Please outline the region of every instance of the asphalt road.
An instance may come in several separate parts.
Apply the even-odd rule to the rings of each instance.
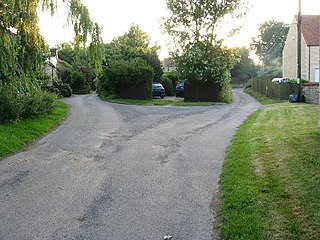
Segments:
[[[149,106],[131,106],[115,104],[100,101],[96,95],[74,96],[64,101],[71,106],[70,116],[58,128],[23,151],[0,161],[0,240],[38,239],[157,240],[171,234],[173,240],[208,240],[213,238],[214,211],[212,201],[218,188],[219,175],[221,171],[226,149],[237,127],[254,111],[259,108],[259,104],[237,89],[234,94],[234,103],[229,105],[219,105],[199,107]]]

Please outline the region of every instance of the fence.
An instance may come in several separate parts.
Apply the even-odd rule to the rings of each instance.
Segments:
[[[289,95],[295,92],[298,86],[297,84],[291,82],[283,83],[273,83],[271,79],[254,79],[252,85],[252,90],[258,92],[259,92],[269,97],[281,100],[287,100],[289,97]]]

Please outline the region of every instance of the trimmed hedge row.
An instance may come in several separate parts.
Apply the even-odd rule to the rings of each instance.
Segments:
[[[153,69],[142,60],[140,59],[134,59],[132,60],[123,60],[113,61],[109,63],[108,67],[105,68],[103,75],[98,81],[97,85],[97,89],[100,95],[104,96],[113,95],[117,95],[122,98],[145,99],[151,99],[151,89],[152,81],[154,73]],[[135,91],[134,88],[140,89],[141,87],[145,89],[145,91],[137,90],[136,94],[131,94],[130,91]]]

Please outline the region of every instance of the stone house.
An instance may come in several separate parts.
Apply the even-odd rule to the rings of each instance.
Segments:
[[[167,58],[163,60],[162,65],[164,66],[162,66],[164,71],[172,71],[176,70],[176,67],[174,63],[170,58]]]
[[[319,75],[320,55],[320,15],[302,15],[302,24],[301,28],[302,32],[301,51],[301,75],[302,79],[306,79],[310,82],[319,82],[320,74]],[[290,26],[289,30],[283,51],[283,77],[293,78],[297,78],[297,16],[295,16],[293,22]]]

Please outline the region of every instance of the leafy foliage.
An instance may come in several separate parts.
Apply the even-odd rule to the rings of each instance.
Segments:
[[[154,72],[154,76],[153,81],[156,81],[154,82],[160,81],[163,74],[163,72],[162,65],[157,53],[158,48],[151,48],[147,53],[145,57],[145,59],[148,65],[152,67]]]
[[[69,84],[66,83],[61,80],[62,79],[55,78],[53,82],[53,84],[52,86],[57,93],[59,95],[63,97],[70,97],[72,94],[72,90]]]
[[[68,108],[67,105],[60,101],[55,101],[53,105],[53,109],[49,113],[37,118],[22,120],[19,122],[0,124],[0,158],[7,156],[22,149],[39,137],[50,130],[60,122],[64,118],[65,118],[68,112]]]
[[[254,49],[256,54],[260,59],[265,66],[277,66],[282,65],[282,53],[289,28],[285,23],[272,20],[262,23],[259,28],[259,35],[252,39],[253,43],[251,45],[252,49]]]
[[[0,78],[2,83],[9,82],[14,76],[40,72],[42,69],[44,58],[43,60],[43,55],[47,50],[45,42],[43,38],[39,33],[39,30],[37,26],[37,8],[39,1],[21,1],[5,0],[0,3],[0,9],[0,52],[1,56],[0,63]]]
[[[219,94],[219,102],[227,103],[231,103],[232,101],[232,87],[229,85],[225,85],[227,86],[223,86],[222,89]]]
[[[125,34],[116,38],[110,43],[105,45],[105,55],[106,57],[104,70],[101,77],[98,80],[97,85],[97,89],[100,95],[104,96],[116,94],[117,95],[119,90],[119,86],[124,84],[128,85],[139,86],[147,84],[146,86],[147,96],[151,98],[151,84],[153,80],[160,81],[163,74],[162,66],[157,53],[159,48],[156,46],[150,47],[150,38],[147,33],[143,32],[138,26],[133,24]]]
[[[240,79],[242,82],[257,76],[257,73],[258,69],[253,61],[249,56],[249,49],[245,48],[239,48],[235,49],[236,53],[235,54],[238,59],[237,63],[235,65],[231,71],[231,76],[235,78]]]
[[[219,45],[210,45],[199,43],[193,47],[189,49],[182,55],[178,57],[176,61],[177,65],[177,70],[182,79],[186,79],[189,83],[218,83],[222,85],[227,85],[230,81],[230,70],[234,66],[235,62],[235,58],[232,51],[222,47]]]
[[[124,85],[135,86],[145,86],[146,88],[147,98],[151,98],[151,85],[153,77],[153,69],[149,66],[141,59],[135,59],[131,60],[119,60],[111,62],[109,66],[105,70],[104,77],[99,80],[98,89],[100,95],[105,96],[112,94],[117,94],[120,87]]]
[[[52,105],[52,97],[42,87],[41,77],[45,64],[45,59],[49,52],[48,47],[37,26],[38,18],[38,7],[41,6],[42,10],[49,9],[53,15],[57,10],[57,0],[2,0],[0,3],[0,70],[1,92],[1,107],[0,109],[1,121],[13,121],[42,114],[51,109]],[[63,0],[62,2],[67,3],[69,7],[69,23],[73,24],[75,35],[74,43],[76,47],[87,42],[88,36],[92,35],[92,46],[101,44],[100,31],[99,26],[91,21],[88,10],[80,0]],[[102,63],[101,55],[96,54],[91,58],[98,63],[95,67],[99,70],[99,63]]]
[[[46,91],[42,89],[40,84],[32,79],[27,77],[18,78],[12,79],[10,83],[0,83],[0,122],[18,121],[18,120],[36,116],[49,112],[56,97],[55,95]]]
[[[150,36],[146,33],[140,29],[138,25],[133,24],[130,28],[128,32],[116,38],[110,43],[105,45],[106,53],[106,60],[107,64],[112,61],[117,60],[130,60],[138,58],[144,60],[147,64],[153,68],[155,74],[153,79],[156,81],[160,80],[163,73],[161,62],[159,59],[157,52],[160,48],[158,46],[154,46],[150,47]]]
[[[172,82],[173,87],[175,87],[179,81],[179,79],[178,72],[176,71],[171,71],[167,72],[164,72],[164,75],[162,76],[169,78]]]
[[[173,85],[172,80],[168,77],[164,75],[163,77],[162,75],[161,83],[165,89],[165,92],[167,96],[172,96],[173,94]]]
[[[230,16],[240,16],[243,12],[241,7],[242,5],[242,0],[213,1],[209,0],[167,0],[167,7],[170,11],[170,15],[166,20],[164,24],[166,32],[173,36],[175,42],[178,47],[176,52],[172,54],[177,66],[177,70],[182,79],[190,82],[191,84],[196,83],[204,84],[209,83],[217,83],[221,85],[227,85],[230,81],[230,71],[235,63],[235,59],[232,51],[222,47],[221,42],[217,37],[216,28],[223,18]]]
[[[203,42],[213,44],[217,38],[216,29],[218,25],[222,20],[224,18],[228,16],[240,16],[244,14],[242,6],[244,5],[243,1],[239,0],[211,1],[213,0],[166,0],[167,6],[169,12],[169,16],[164,23],[164,26],[167,33],[174,37],[175,41],[182,51],[184,51],[192,47],[194,43]]]
[[[85,94],[90,92],[90,90],[95,90],[94,78],[97,76],[94,74],[95,70],[91,67],[90,60],[89,48],[79,48],[75,49],[72,45],[65,43],[60,46],[59,55],[59,62],[57,68],[59,75],[63,82],[70,85],[72,89],[74,94]]]

